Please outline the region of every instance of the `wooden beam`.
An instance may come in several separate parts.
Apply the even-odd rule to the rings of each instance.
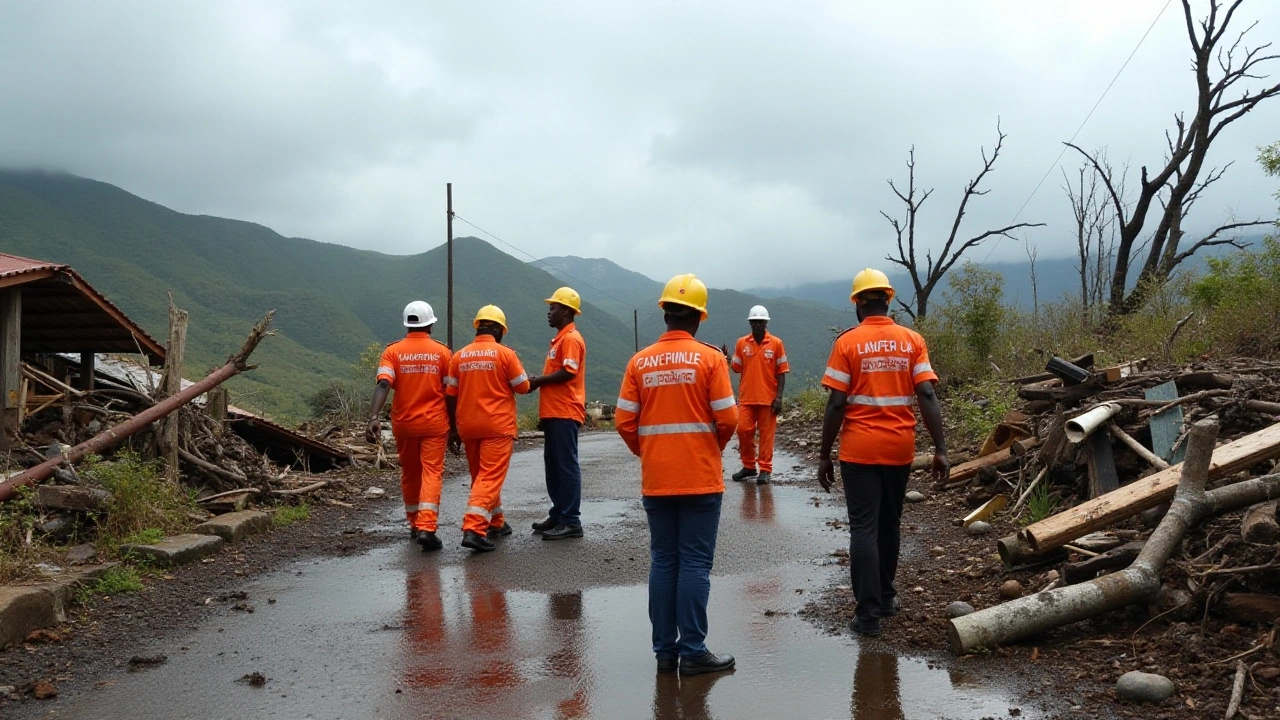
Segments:
[[[58,268],[47,268],[39,270],[17,274],[5,277],[0,277],[0,289],[12,287],[17,287],[28,283],[47,278],[52,277],[57,274]]]
[[[22,291],[20,287],[0,289],[0,447],[8,447],[6,431],[16,430],[18,421],[19,395],[21,380],[21,319]]]
[[[169,317],[169,331],[160,390],[161,399],[175,396],[181,389],[183,361],[188,322],[188,313],[174,305],[170,294],[168,313]],[[166,460],[166,477],[170,482],[177,483],[179,473],[179,441],[180,413],[174,413],[161,420],[159,431],[159,448]]]
[[[96,354],[92,352],[81,352],[80,357],[79,370],[80,376],[79,389],[86,392],[91,392],[94,388],[94,378]]]
[[[954,484],[966,481],[977,475],[982,468],[1002,464],[1013,457],[1010,447],[1006,449],[962,463],[952,468],[948,479],[945,484]],[[1037,445],[1040,441],[1036,440],[1030,447]]]
[[[1180,463],[1026,527],[1018,535],[1038,554],[1057,548],[1091,532],[1103,529],[1118,521],[1169,501],[1176,489],[1183,470]],[[1276,424],[1216,448],[1208,469],[1211,477],[1221,476],[1245,469],[1258,462],[1280,456],[1280,424]]]

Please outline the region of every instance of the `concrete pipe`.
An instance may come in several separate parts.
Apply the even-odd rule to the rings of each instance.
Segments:
[[[1068,440],[1073,443],[1078,443],[1084,440],[1095,430],[1109,420],[1120,411],[1121,407],[1118,403],[1107,402],[1094,407],[1082,414],[1066,422],[1064,428]]]

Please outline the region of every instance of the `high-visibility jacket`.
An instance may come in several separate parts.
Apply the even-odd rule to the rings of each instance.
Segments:
[[[938,380],[931,367],[924,339],[915,331],[898,325],[889,317],[873,316],[841,334],[834,343],[822,381],[823,386],[849,394],[840,437],[839,459],[846,462],[887,465],[906,465],[913,461],[915,449],[915,387],[919,382]]]
[[[462,439],[509,436],[518,436],[515,395],[528,393],[530,389],[528,377],[516,353],[487,334],[479,334],[474,341],[453,355],[445,382],[447,394],[457,397],[456,418],[458,432]]]
[[[445,406],[444,381],[452,357],[449,349],[425,332],[409,332],[405,338],[387,346],[380,357],[376,380],[387,380],[394,392],[391,413],[392,430],[395,435],[407,437],[415,436],[444,435],[448,433],[448,420]]]
[[[551,343],[543,368],[544,376],[563,369],[574,375],[568,382],[545,385],[539,389],[539,417],[546,419],[569,419],[581,423],[585,421],[585,363],[586,345],[575,324],[571,323],[559,331]]]
[[[653,496],[715,493],[724,491],[721,453],[736,429],[737,411],[726,360],[718,348],[697,341],[687,332],[673,331],[662,334],[658,341],[635,354],[628,363],[621,386],[614,419],[616,428],[630,449],[642,459],[642,495]]]
[[[763,341],[758,344],[751,334],[739,339],[736,344],[731,362],[732,369],[741,375],[738,392],[738,402],[742,405],[771,405],[776,396],[778,385],[777,375],[789,372],[790,368],[783,342],[766,331]]]

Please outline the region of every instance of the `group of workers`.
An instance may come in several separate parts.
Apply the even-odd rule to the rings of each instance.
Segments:
[[[707,608],[724,483],[721,453],[736,433],[743,467],[731,476],[733,481],[771,481],[774,432],[790,367],[782,340],[768,332],[769,314],[764,306],[754,306],[747,315],[751,331],[729,351],[694,339],[707,314],[707,287],[691,273],[672,277],[658,298],[667,331],[628,361],[616,404],[615,429],[641,463],[641,494],[650,532],[649,612],[658,671],[691,675],[731,669],[735,658],[706,649]],[[507,329],[505,314],[493,304],[481,308],[474,319],[475,341],[454,353],[430,336],[436,317],[427,302],[414,301],[404,308],[405,338],[388,346],[381,357],[366,435],[371,442],[381,441],[381,412],[392,390],[391,424],[401,465],[402,491],[412,539],[428,551],[443,547],[437,534],[445,448],[464,448],[472,483],[463,517],[461,546],[480,553],[496,549],[493,539],[513,533],[502,511],[501,494],[517,435],[515,395],[538,391],[549,509],[547,517],[531,526],[545,541],[583,537],[578,432],[585,418],[585,343],[574,322],[582,310],[579,293],[564,286],[546,299],[548,324],[555,329],[540,376],[528,376],[515,352],[501,343]],[[888,316],[894,291],[885,273],[868,268],[855,276],[850,297],[860,322],[836,338],[821,382],[829,393],[822,429],[818,481],[828,493],[834,482],[833,448],[838,435],[840,471],[850,522],[850,572],[856,606],[852,629],[863,635],[879,635],[881,618],[897,613],[900,605],[894,586],[900,540],[900,520],[915,447],[916,405],[933,442],[932,475],[943,480],[949,472],[940,406],[934,391],[936,380],[922,336]],[[741,374],[736,400],[729,372]]]

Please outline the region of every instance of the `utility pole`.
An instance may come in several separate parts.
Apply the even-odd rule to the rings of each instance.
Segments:
[[[447,203],[447,306],[446,310],[448,318],[447,323],[447,344],[450,349],[454,349],[454,313],[453,270],[453,236],[452,227],[454,214],[452,208],[452,182],[446,184]]]
[[[638,325],[638,310],[633,308],[633,328],[635,343],[635,352],[639,352]]]

